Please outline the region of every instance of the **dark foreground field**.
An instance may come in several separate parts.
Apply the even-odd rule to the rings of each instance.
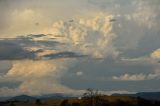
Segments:
[[[93,97],[85,97],[80,99],[76,98],[59,99],[49,100],[42,100],[38,99],[33,101],[10,101],[2,102],[1,101],[0,106],[160,106],[160,101],[158,100],[149,100],[138,97],[122,96],[95,96]]]

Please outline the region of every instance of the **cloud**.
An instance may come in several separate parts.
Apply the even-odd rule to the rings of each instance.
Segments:
[[[112,32],[112,23],[109,21],[112,16],[110,15],[100,14],[92,18],[82,18],[78,20],[75,20],[73,23],[60,21],[56,23],[53,24],[52,32],[51,33],[56,35],[60,35],[61,37],[60,41],[67,43],[72,46],[69,49],[77,51],[81,53],[82,54],[89,55],[96,58],[104,58],[108,56],[106,55],[117,55],[118,53],[113,46],[112,43],[113,39],[117,36]]]
[[[16,60],[21,59],[34,59],[35,57],[35,56],[34,52],[30,52],[21,47],[16,41],[14,42],[13,42],[9,40],[0,40],[0,60],[13,60],[18,59]]]
[[[78,76],[82,76],[83,74],[84,73],[80,71],[75,74]]]
[[[64,58],[74,58],[85,57],[82,55],[80,55],[73,52],[69,52],[65,51],[67,52],[63,52],[52,54],[44,55],[44,57],[46,57],[50,59]]]
[[[151,55],[152,58],[158,60],[160,60],[160,49],[158,49],[154,51]]]
[[[35,61],[29,60],[25,60],[23,61],[17,61],[17,62],[15,61],[12,68],[9,71],[9,72],[4,76],[9,78],[13,79],[11,78],[18,80],[18,79],[23,80],[33,78],[39,78],[43,76],[49,76],[52,74],[49,74],[55,71],[57,67],[49,62],[45,61]],[[37,67],[38,66],[40,67]]]
[[[17,94],[20,92],[23,93],[31,95],[38,95],[51,93],[55,93],[55,92],[59,93],[67,91],[70,92],[73,90],[69,88],[64,86],[59,83],[59,80],[63,74],[66,69],[66,67],[67,63],[63,61],[54,61],[50,60],[40,61],[24,60],[26,61],[16,61],[13,63],[13,67],[8,71],[8,73],[3,76],[2,80],[5,81],[13,81],[13,82],[17,81],[21,82],[18,88],[17,88],[19,92],[18,91]],[[5,97],[7,95],[6,93]]]
[[[116,90],[114,91],[100,91],[100,93],[109,95],[116,94],[134,94],[136,92],[131,92],[124,90]]]
[[[20,94],[22,94],[22,93],[19,89],[15,88],[2,87],[1,89],[0,87],[0,93],[1,97],[7,97],[12,96],[16,96]]]
[[[117,56],[118,53],[114,47],[113,48],[112,42],[115,37],[114,33],[112,31],[112,23],[109,21],[112,16],[103,14],[98,15],[100,16],[96,16],[89,18],[83,18],[76,20],[73,22],[58,21],[52,25],[54,26],[48,29],[50,34],[32,34],[24,36],[20,36],[12,39],[2,39],[1,42],[4,47],[8,44],[9,50],[15,50],[18,52],[18,56],[25,56],[21,58],[16,57],[15,52],[8,52],[11,58],[7,58],[7,56],[1,60],[7,59],[10,60],[14,60],[12,68],[4,75],[0,78],[4,81],[9,81],[22,82],[17,88],[22,92],[32,95],[36,95],[55,92],[59,93],[62,92],[81,92],[81,90],[75,90],[61,84],[60,80],[63,74],[67,72],[67,69],[73,65],[75,65],[78,60],[78,58],[82,57],[99,58],[105,59],[109,56]],[[28,59],[28,53],[32,53],[33,57]],[[26,55],[19,54],[21,50],[25,51]],[[79,72],[77,75],[84,74]],[[12,45],[16,45],[13,48]],[[41,86],[45,86],[42,88]]]
[[[8,25],[7,28],[3,29],[3,32],[0,33],[2,34],[1,37],[3,34],[3,37],[10,37],[10,38],[14,36],[15,38],[17,35],[24,34],[22,35],[28,34],[35,33],[33,34],[40,33],[40,29],[41,30],[45,29],[43,28],[49,26],[49,23],[51,23],[50,19],[49,19],[43,15],[43,13],[41,11],[32,9],[22,9],[20,10],[15,8],[10,12],[9,17],[11,17],[6,19],[8,19],[7,22]],[[38,21],[39,22],[39,26],[35,25]]]
[[[118,77],[117,76],[113,76],[112,78],[113,80],[122,81],[138,81],[149,80],[154,79],[158,76],[155,74],[153,74],[145,75],[141,73],[142,74],[132,74],[134,75],[126,74],[122,75]]]
[[[73,53],[67,53],[69,58],[70,57],[79,57],[81,56],[73,52],[75,51],[79,53],[79,54],[86,55],[90,55],[91,57],[98,58],[104,58],[108,55],[118,56],[118,51],[113,47],[112,42],[115,37],[114,33],[112,31],[112,23],[109,21],[112,16],[110,15],[106,15],[101,13],[99,16],[96,16],[92,18],[86,19],[88,18],[82,18],[71,23],[71,22],[60,21],[53,24],[53,27],[49,28],[50,32],[51,34],[32,34],[25,36],[20,36],[14,39],[2,39],[1,41],[1,45],[4,46],[3,42],[4,43],[7,43],[10,48],[9,51],[10,49],[9,55],[6,56],[5,57],[5,53],[0,57],[3,59],[7,59],[7,57],[9,56],[12,58],[8,58],[9,59],[22,59],[26,57],[26,59],[36,59],[36,52],[39,52],[37,51],[28,51],[32,49],[29,48],[38,48],[43,50],[44,51],[55,50],[53,47],[54,45],[59,44],[56,49],[58,49],[56,51],[63,55],[64,58],[65,56],[66,58],[66,53],[64,57],[64,53],[62,54],[62,52],[70,51]],[[59,54],[57,54],[51,53],[53,54],[48,54],[44,57],[57,58],[56,55],[59,56]],[[13,51],[16,50],[18,54],[17,54]],[[60,45],[60,43],[64,44],[66,45]],[[23,57],[18,57],[18,56],[22,56]],[[57,37],[57,35],[59,36],[61,37]],[[6,51],[8,50],[4,50],[2,51]],[[12,46],[15,45],[14,47]]]
[[[149,65],[153,67],[153,71],[152,69],[149,74],[144,74],[145,72],[144,73],[136,74],[129,74],[127,73],[123,75],[117,76],[113,76],[112,78],[113,80],[128,81],[138,81],[149,80],[158,79],[160,78],[159,63],[158,64],[159,57],[159,53],[160,53],[159,49],[156,49],[156,50],[146,56],[135,58],[121,58],[121,60],[120,61],[126,64],[139,64],[149,66]]]
[[[10,52],[6,52],[9,53],[6,57],[5,53],[0,55],[2,59],[6,59],[10,56],[11,57],[7,59],[25,59],[23,58],[30,59],[37,59],[36,55],[40,51],[29,51],[33,49],[29,49],[32,48],[38,48],[43,51],[54,51],[58,54],[53,53],[45,55],[44,57],[57,58],[59,58],[55,56],[64,55],[60,57],[80,57],[83,55],[88,55],[92,57],[93,58],[105,58],[109,55],[115,56],[115,58],[118,54],[118,51],[113,47],[112,42],[115,38],[116,36],[112,31],[112,24],[109,20],[114,16],[110,15],[101,13],[98,15],[92,17],[94,18],[82,18],[75,20],[71,22],[60,21],[53,23],[53,27],[49,28],[48,29],[47,34],[31,34],[23,36],[19,36],[15,38],[9,39],[3,39],[0,41],[2,46],[4,47],[6,45],[2,43],[4,43],[8,44]],[[18,55],[13,51],[17,51]],[[70,51],[70,54],[69,52],[67,53],[66,51]],[[61,45],[61,44],[65,44],[66,45]],[[18,57],[18,56],[22,56],[23,57]],[[2,50],[5,52],[6,50]],[[55,49],[53,48],[56,47]]]
[[[144,80],[145,78],[145,76],[143,74],[133,75],[126,74],[118,77],[117,76],[113,76],[113,79],[116,80],[129,81],[133,81]]]
[[[25,94],[34,95],[41,95],[53,93],[63,93],[70,94],[74,92],[76,93],[74,94],[78,94],[76,92],[76,90],[74,90],[65,86],[61,85],[61,84],[50,80],[44,79],[40,79],[36,80],[37,79],[33,80],[28,80],[24,82],[19,86],[19,90],[24,92]]]
[[[1,16],[0,23],[0,33],[1,33],[0,37],[14,37],[20,34],[28,34],[33,33],[35,34],[44,32],[45,29],[51,27],[52,23],[56,21],[61,19],[64,20],[68,19],[68,20],[76,16],[83,16],[84,14],[88,14],[88,6],[86,5],[87,1],[85,0],[80,0],[82,1],[77,0],[73,0],[65,1],[62,2],[58,0],[52,0],[54,1],[49,0],[43,1],[45,0],[39,0],[38,2],[34,0],[25,1],[25,0],[20,1],[20,0],[11,1],[1,0],[0,3],[0,10]]]
[[[16,38],[8,39],[1,39],[0,42],[0,60],[25,60],[23,59],[38,60],[47,58],[50,59],[68,58],[75,58],[82,57],[84,56],[77,53],[64,51],[63,52],[59,52],[53,49],[53,46],[57,46],[56,45],[60,46],[61,44],[59,42],[52,40],[53,41],[44,40],[43,38],[41,39],[36,39],[36,40],[33,38],[40,38],[47,35],[40,34],[34,35],[33,34],[31,35],[26,36],[28,37],[22,36]]]
[[[117,38],[115,42],[116,46],[121,52],[125,52],[125,56],[126,54],[128,55],[129,54],[133,56],[136,55],[144,55],[144,53],[152,51],[155,47],[156,45],[158,46],[159,45],[159,41],[155,39],[158,38],[159,28],[159,23],[160,23],[159,19],[158,19],[160,15],[159,12],[160,8],[156,5],[160,3],[158,0],[153,1],[155,2],[151,2],[148,0],[144,1],[138,0],[127,0],[129,1],[121,0],[99,0],[101,1],[95,0],[88,0],[90,4],[96,7],[101,11],[110,12],[116,19],[117,20],[115,24],[114,23],[115,28],[113,30],[115,34],[116,32]],[[154,39],[155,42],[151,44],[147,42],[151,40],[152,39]],[[138,53],[136,52],[139,51]]]
[[[1,76],[2,81],[20,81],[21,85],[16,88],[22,92],[29,94],[36,94],[34,95],[56,92],[63,92],[65,91],[70,92],[75,91],[79,92],[79,90],[72,89],[66,85],[61,85],[61,78],[66,74],[70,74],[69,67],[73,66],[77,66],[77,62],[79,62],[81,58],[87,60],[80,64],[85,64],[92,59],[95,61],[99,60],[103,60],[105,65],[103,66],[102,62],[96,63],[97,67],[93,70],[103,70],[103,73],[107,73],[104,66],[110,62],[109,68],[105,67],[108,70],[113,70],[113,74],[115,72],[113,69],[117,70],[110,60],[106,60],[109,58],[114,58],[113,60],[117,67],[127,68],[127,71],[133,70],[137,68],[134,72],[130,73],[125,71],[126,74],[122,74],[117,71],[120,76],[113,75],[113,80],[134,81],[138,81],[158,79],[159,75],[159,64],[156,63],[159,58],[157,47],[159,47],[159,15],[158,0],[153,1],[127,0],[129,1],[121,0],[100,0],[102,1],[94,0],[80,0],[82,1],[74,0],[66,1],[62,2],[57,0],[47,2],[42,0],[38,2],[34,0],[30,0],[30,2],[26,1],[19,1],[13,2],[7,1],[8,7],[3,6],[4,2],[0,1],[0,12],[2,16],[0,20],[1,33],[0,37],[14,37],[9,39],[4,38],[0,40],[0,60],[8,60],[12,62],[13,66],[11,69],[8,69],[8,73],[3,73]],[[88,66],[83,65],[87,67],[93,66],[91,61]],[[84,72],[77,72],[77,75],[80,75]],[[116,19],[116,22],[111,22],[112,19]],[[151,72],[147,73],[151,67]],[[145,67],[141,70],[140,66]],[[53,9],[53,4],[55,7],[57,9]],[[145,71],[146,67],[150,68]],[[151,40],[155,42],[150,43]],[[138,73],[137,71],[144,71]],[[151,53],[154,49],[155,51]],[[42,84],[44,88],[41,87]],[[51,83],[51,85],[47,83]]]

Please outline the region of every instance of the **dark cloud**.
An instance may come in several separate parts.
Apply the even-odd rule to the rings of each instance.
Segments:
[[[47,35],[43,34],[38,34],[34,35],[36,34],[32,34],[27,36],[32,38],[33,37],[37,38],[42,37]]]
[[[81,89],[84,87],[85,88],[91,87],[97,89],[103,90],[112,89],[121,89],[134,90],[134,88],[126,86],[123,85],[128,84],[130,84],[131,81],[125,81],[127,82],[119,81],[114,81],[110,78],[115,75],[119,75],[127,73],[133,74],[142,73],[148,74],[151,73],[154,68],[152,65],[147,65],[128,63],[128,64],[120,62],[118,62],[112,59],[107,59],[101,62],[96,61],[89,59],[86,61],[87,60],[83,60],[79,62],[74,66],[69,69],[70,73],[66,73],[63,77],[62,76],[61,83],[72,88]],[[81,77],[77,78],[78,77],[74,74],[78,71],[82,71],[83,73],[83,75]],[[137,83],[135,82],[130,85],[136,86]],[[139,89],[142,87],[136,87]],[[98,86],[96,85],[99,84]],[[116,84],[113,84],[114,83]]]
[[[11,88],[15,88],[20,85],[20,82],[11,82],[7,81],[4,81],[0,82],[0,88],[5,87]]]
[[[43,57],[48,57],[50,59],[65,58],[75,58],[84,57],[86,55],[82,55],[72,52],[64,51],[66,52],[61,52],[53,54],[46,55]]]
[[[34,59],[35,55],[34,52],[30,52],[24,49],[19,45],[18,44],[16,41],[17,41],[16,39],[14,43],[12,40],[12,42],[9,40],[0,40],[0,60],[12,60],[27,59]]]
[[[28,59],[35,60],[45,58],[51,59],[66,58],[73,58],[84,57],[84,55],[81,55],[77,53],[71,52],[66,51],[57,53],[53,53],[39,57],[37,57],[37,54],[40,53],[45,52],[46,49],[47,51],[49,47],[49,50],[54,50],[55,48],[55,46],[59,46],[62,44],[58,42],[53,40],[54,41],[41,40],[35,41],[34,38],[47,36],[43,34],[35,34],[37,35],[30,34],[32,35],[24,36],[20,36],[16,38],[12,38],[0,39],[0,60],[15,60]],[[29,49],[33,47],[37,47],[38,50],[27,50]],[[27,47],[28,49],[26,49]]]

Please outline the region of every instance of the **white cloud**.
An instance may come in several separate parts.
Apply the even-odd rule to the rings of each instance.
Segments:
[[[12,38],[19,35],[32,34],[34,34],[41,33],[41,32],[45,27],[49,27],[50,26],[52,22],[50,18],[45,16],[43,12],[38,10],[28,9],[24,9],[20,10],[14,9],[10,15],[10,20],[8,20],[9,24],[8,29],[7,27],[3,33],[2,32],[3,36]]]
[[[75,74],[78,76],[82,76],[83,74],[84,73],[80,71]]]
[[[46,38],[47,35],[49,39],[52,35],[53,37],[58,35],[61,37],[57,37],[56,40],[61,43],[63,43],[66,45],[59,45],[56,47],[56,51],[52,50],[52,48],[50,48],[44,47],[44,51],[37,54],[40,58],[43,55],[55,52],[71,51],[75,52],[75,51],[80,54],[89,56],[93,58],[106,58],[108,55],[115,56],[119,53],[115,50],[115,49],[112,44],[112,42],[115,37],[115,36],[112,31],[112,23],[109,21],[112,16],[107,14],[102,14],[101,12],[101,14],[93,16],[93,18],[82,18],[77,20],[73,20],[73,22],[70,22],[60,21],[53,24],[53,27],[49,28],[50,32],[46,32],[52,34],[48,34],[45,36],[39,37],[41,40],[48,41]],[[60,59],[50,60],[44,59],[36,61],[30,60],[26,60],[20,61],[22,60],[13,61],[13,65],[12,67],[1,79],[5,81],[17,81],[21,82],[20,86],[17,88],[22,92],[24,92],[31,95],[34,94],[38,95],[39,94],[49,93],[56,92],[73,92],[71,91],[79,92],[79,90],[74,90],[65,86],[61,85],[59,81],[65,72],[66,73],[68,68],[73,65],[76,64],[77,59],[65,59]],[[30,46],[24,49],[31,51],[35,51],[41,49],[43,50],[43,44],[39,47]],[[34,11],[26,11],[27,13],[26,15],[30,14],[33,15]],[[26,17],[25,18],[21,13],[19,17],[24,17],[19,19],[24,19],[28,20],[28,17]],[[77,72],[78,77],[79,76],[83,75],[83,72]],[[55,40],[54,38],[53,41]]]
[[[54,63],[54,61],[52,64],[52,61],[35,61],[29,60],[26,60],[22,61],[15,61],[13,64],[13,66],[8,72],[5,76],[7,78],[12,78],[18,80],[18,79],[23,80],[33,78],[37,78],[46,77],[52,75],[51,73],[57,73],[57,69],[60,67],[57,67]]]
[[[63,93],[70,94],[75,92],[76,95],[76,90],[72,89],[68,87],[64,86],[57,81],[56,81],[51,78],[40,78],[42,79],[27,80],[22,83],[19,87],[19,90],[25,93],[25,94],[34,95],[40,95],[54,93]]]
[[[128,81],[139,81],[148,80],[159,79],[160,77],[160,66],[158,61],[160,60],[160,49],[157,49],[147,56],[140,57],[136,58],[121,58],[121,60],[119,60],[123,63],[128,64],[139,64],[149,66],[149,65],[153,67],[153,70],[151,70],[151,73],[147,74],[139,73],[141,74],[129,74],[127,73],[123,75],[117,76],[113,76],[112,78],[113,80]]]
[[[100,91],[101,94],[111,95],[114,94],[135,94],[137,92],[131,92],[124,90],[116,90],[114,91]]]
[[[125,74],[118,77],[116,76],[113,76],[113,79],[116,80],[128,81],[132,81],[143,80],[145,79],[145,76],[143,74],[139,74],[133,75]]]
[[[62,92],[72,90],[64,86],[59,83],[59,79],[66,69],[67,62],[63,62],[66,61],[70,61],[68,60],[62,60],[64,61],[58,60],[45,60],[39,61],[25,60],[23,61],[16,61],[13,63],[13,67],[10,69],[6,75],[4,75],[2,79],[5,81],[17,81],[21,82],[20,86],[16,89],[18,89],[17,91],[31,95],[38,95],[48,93],[58,92]],[[5,90],[4,88],[3,90]],[[6,95],[8,95],[7,93]]]
[[[158,60],[159,59],[160,61],[160,49],[158,49],[154,51],[151,55],[152,58]]]
[[[109,21],[112,16],[113,15],[101,14],[97,14],[92,18],[82,18],[78,20],[73,20],[73,22],[68,22],[60,21],[56,23],[54,23],[52,28],[50,30],[53,35],[57,35],[61,36],[58,40],[62,42],[68,43],[71,47],[67,47],[67,49],[72,50],[74,50],[86,55],[91,55],[92,57],[99,58],[104,58],[108,56],[106,55],[118,55],[118,53],[115,49],[112,44],[113,39],[115,38],[115,34],[112,31],[112,23]]]
[[[141,73],[142,74],[133,74],[129,75],[131,74],[126,74],[119,76],[113,76],[112,78],[113,80],[122,81],[138,81],[149,80],[157,78],[157,75],[155,74],[150,74],[146,75]]]

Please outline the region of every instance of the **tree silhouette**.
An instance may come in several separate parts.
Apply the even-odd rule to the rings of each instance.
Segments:
[[[41,100],[39,99],[36,100],[36,105],[39,106],[41,105]]]
[[[68,106],[68,100],[66,99],[67,100],[63,100],[60,106]]]
[[[108,101],[104,100],[103,96],[100,94],[99,94],[98,90],[94,90],[90,88],[88,88],[84,94],[83,93],[82,99],[85,106],[102,106],[102,104],[106,106],[107,102]]]
[[[9,106],[14,106],[16,105],[12,102]]]

